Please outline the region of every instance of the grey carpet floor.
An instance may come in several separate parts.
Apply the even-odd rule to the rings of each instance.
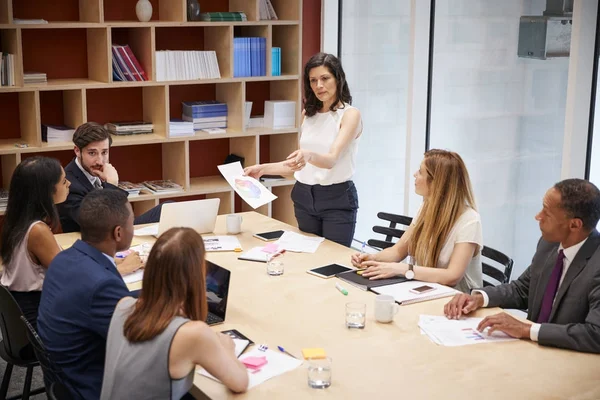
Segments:
[[[8,397],[16,395],[21,395],[22,393],[26,372],[27,369],[15,366],[12,372],[8,393]],[[43,386],[43,375],[40,367],[35,367],[34,370],[31,388],[36,389]],[[0,384],[6,370],[6,362],[0,358]],[[30,397],[31,400],[38,400],[47,399],[46,393]]]

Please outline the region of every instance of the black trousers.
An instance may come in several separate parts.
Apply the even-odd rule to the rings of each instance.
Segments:
[[[352,180],[342,183],[324,186],[320,185],[306,185],[297,181],[291,194],[294,205],[294,209],[299,228],[302,231],[320,236],[345,246],[350,247],[354,236],[358,206],[358,197],[356,188]]]
[[[16,301],[20,308],[23,314],[29,323],[37,330],[37,321],[38,311],[41,295],[41,291],[21,292],[11,291],[10,293]]]

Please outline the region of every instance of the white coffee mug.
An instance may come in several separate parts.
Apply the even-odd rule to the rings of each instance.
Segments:
[[[375,309],[374,313],[376,321],[383,323],[388,323],[392,321],[395,315],[398,311],[398,306],[395,302],[394,297],[389,295],[377,295],[375,298]]]
[[[226,218],[226,223],[227,233],[230,234],[237,234],[241,232],[241,230],[242,216],[234,214],[229,214]]]

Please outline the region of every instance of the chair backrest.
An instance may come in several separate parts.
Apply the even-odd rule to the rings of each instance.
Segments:
[[[23,315],[21,319],[27,329],[26,330],[26,334],[33,348],[35,354],[39,362],[43,372],[46,387],[50,387],[51,384],[61,381],[60,372],[61,374],[61,369],[53,363],[41,339],[31,324],[30,324]]]
[[[385,240],[369,239],[367,242],[370,246],[383,249],[393,246],[394,242],[394,238],[399,239],[404,234],[405,230],[396,228],[398,224],[407,227],[411,224],[413,218],[405,216],[390,213],[380,212],[376,215],[384,221],[389,222],[389,226],[379,226],[377,225],[372,228],[375,233],[379,233],[385,235]]]
[[[511,275],[514,262],[512,259],[499,251],[486,246],[484,246],[482,250],[482,255],[483,283],[484,287],[497,285],[509,282]]]
[[[32,355],[30,349],[30,342],[27,337],[27,328],[23,323],[21,318],[23,315],[19,306],[7,288],[0,284],[0,330],[2,334],[2,341],[0,342],[4,347],[5,353],[13,359],[5,361],[17,364],[27,363],[32,361]]]

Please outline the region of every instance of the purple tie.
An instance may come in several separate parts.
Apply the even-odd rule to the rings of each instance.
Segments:
[[[558,256],[553,270],[549,280],[544,294],[540,313],[537,320],[538,323],[544,323],[548,322],[551,312],[555,296],[557,292],[564,265],[564,259],[565,257],[562,249],[558,252]]]

